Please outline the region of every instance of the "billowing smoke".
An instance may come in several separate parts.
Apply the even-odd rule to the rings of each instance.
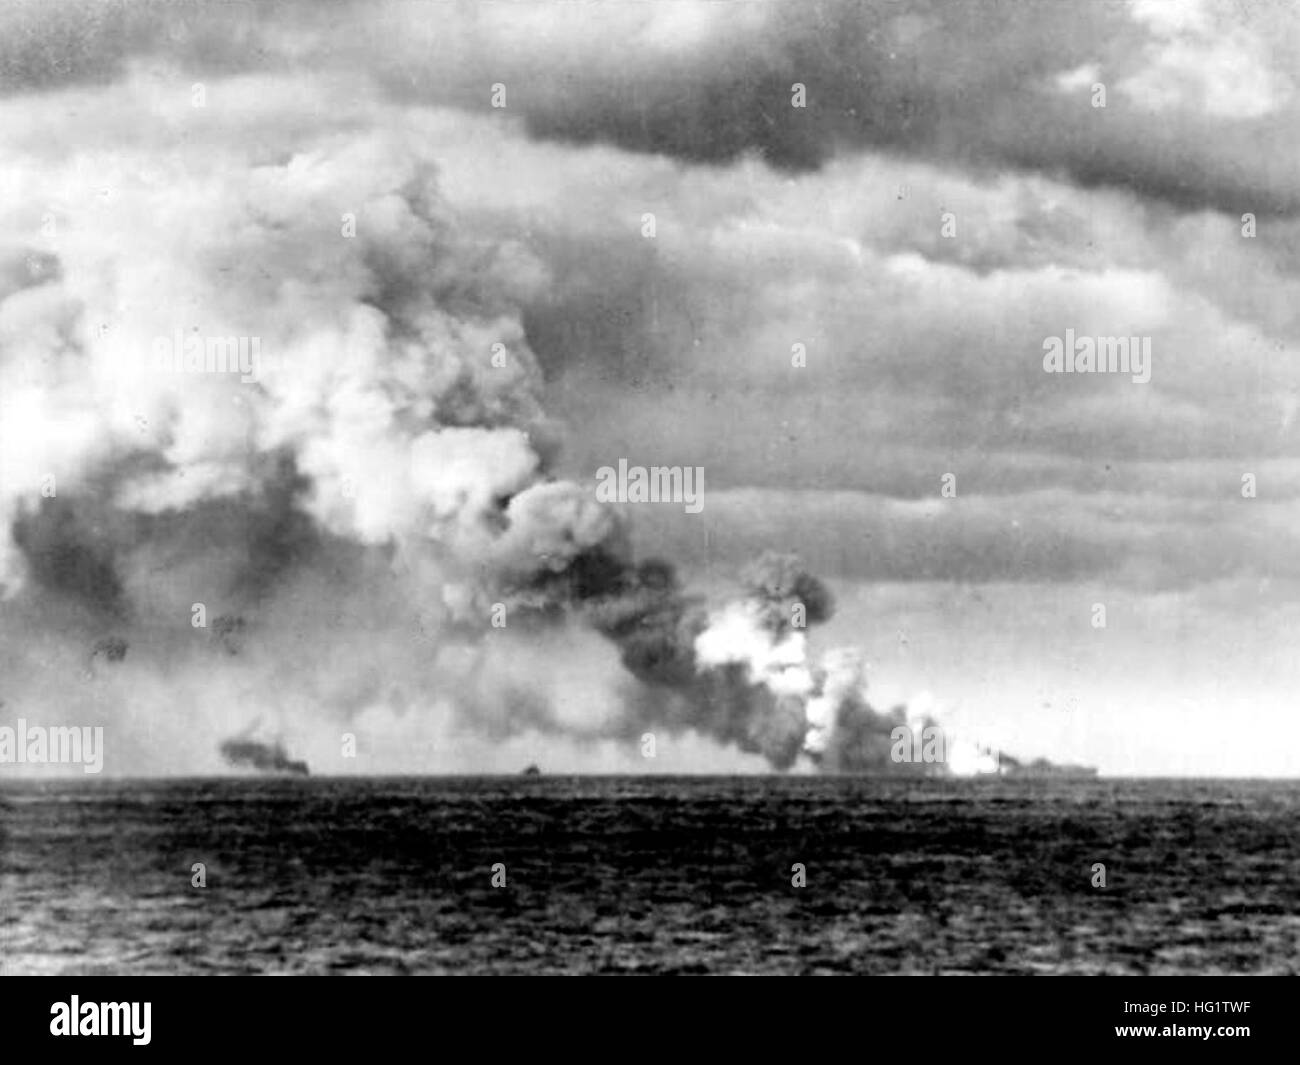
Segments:
[[[217,743],[255,717],[344,724],[369,707],[400,715],[471,692],[456,714],[473,728],[475,704],[519,705],[547,724],[525,682],[496,685],[482,644],[498,574],[563,569],[576,554],[615,535],[617,523],[586,491],[548,476],[556,435],[536,401],[541,378],[520,324],[519,307],[547,278],[524,248],[464,235],[440,199],[431,159],[393,137],[330,137],[278,158],[221,159],[221,168],[127,156],[112,180],[112,208],[53,218],[54,250],[20,245],[0,256],[0,572],[0,675],[17,704],[119,725],[134,768],[170,768],[187,742]],[[252,764],[275,764],[275,755],[236,746],[235,755]]]
[[[826,771],[870,773],[942,772],[945,765],[895,760],[892,755],[892,731],[902,724],[920,735],[936,721],[897,707],[885,714],[870,706],[862,661],[852,649],[834,649],[815,665],[809,658],[805,629],[830,618],[834,601],[824,583],[801,567],[797,557],[769,551],[743,574],[739,596],[714,608],[682,592],[671,564],[657,559],[634,565],[603,547],[579,555],[561,572],[540,574],[515,594],[515,604],[544,619],[573,611],[620,648],[622,663],[638,683],[627,699],[629,714],[621,726],[631,736],[645,728],[694,729],[747,752],[763,755],[774,768],[789,769],[802,755]]]
[[[887,735],[903,711],[880,714],[866,702],[860,670],[842,656],[811,664],[805,631],[831,615],[831,594],[787,555],[759,559],[734,601],[712,606],[684,592],[669,562],[633,560],[622,523],[588,488],[551,476],[559,435],[540,407],[541,375],[524,333],[521,310],[552,282],[523,245],[476,239],[442,202],[430,149],[384,134],[324,135],[290,153],[268,153],[256,136],[236,159],[229,145],[179,161],[120,152],[110,210],[79,210],[51,224],[50,248],[35,241],[0,252],[0,675],[8,698],[31,718],[103,722],[127,772],[210,770],[196,748],[257,769],[298,771],[288,748],[335,767],[348,740],[420,754],[441,745],[552,735],[582,742],[633,741],[645,731],[700,735],[787,768],[803,757],[831,770],[867,771],[889,767]],[[265,719],[289,743],[251,739],[248,721]]]

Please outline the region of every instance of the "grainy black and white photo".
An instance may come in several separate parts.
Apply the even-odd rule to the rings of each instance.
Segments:
[[[0,0],[0,896],[0,974],[16,976],[263,975],[1300,975],[1300,300],[1300,7],[1274,0]],[[74,1001],[48,1021],[52,1035],[103,1035]]]

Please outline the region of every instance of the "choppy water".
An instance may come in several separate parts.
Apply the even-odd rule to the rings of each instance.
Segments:
[[[65,781],[0,787],[0,970],[9,973],[555,973],[615,972],[882,973],[1297,973],[1300,969],[1300,783],[908,781],[818,778],[466,778],[365,780]],[[190,886],[195,861],[207,866],[207,888]],[[507,886],[491,887],[493,863],[505,863]],[[1106,865],[1107,888],[1090,886],[1096,862]],[[791,886],[793,863],[806,866],[807,887]]]

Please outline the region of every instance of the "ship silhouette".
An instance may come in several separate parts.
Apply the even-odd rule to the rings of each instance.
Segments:
[[[1096,777],[1099,771],[1096,767],[1073,764],[1058,764],[1041,757],[1025,763],[998,750],[997,755],[997,775],[1015,778],[1072,778],[1079,779]]]

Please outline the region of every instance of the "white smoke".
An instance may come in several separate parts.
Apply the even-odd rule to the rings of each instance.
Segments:
[[[289,748],[326,752],[337,770],[339,737],[350,721],[432,719],[443,744],[498,727],[594,735],[619,704],[617,655],[595,636],[491,629],[491,610],[505,576],[561,570],[581,551],[622,535],[615,517],[578,486],[552,481],[546,469],[558,435],[537,401],[543,381],[520,320],[523,307],[551,283],[543,266],[520,244],[480,239],[449,210],[437,188],[436,148],[382,128],[339,131],[328,121],[293,129],[253,99],[256,80],[225,84],[228,129],[199,131],[184,153],[157,149],[144,137],[73,157],[33,153],[15,167],[0,256],[0,480],[0,675],[9,704],[30,713],[109,722],[124,771],[212,771],[219,742],[258,720],[287,738]],[[160,338],[258,338],[256,374],[164,370],[154,360]],[[130,652],[86,669],[87,647],[110,636]],[[141,75],[117,90],[133,112],[158,86]],[[166,120],[193,121],[182,102],[155,108]]]
[[[773,633],[766,623],[763,604],[750,600],[740,600],[728,604],[710,616],[708,627],[696,638],[694,646],[698,663],[703,669],[732,663],[744,665],[748,681],[765,686],[777,696],[794,696],[806,700],[814,689],[815,683],[807,658],[806,641],[802,632],[793,629]]]

